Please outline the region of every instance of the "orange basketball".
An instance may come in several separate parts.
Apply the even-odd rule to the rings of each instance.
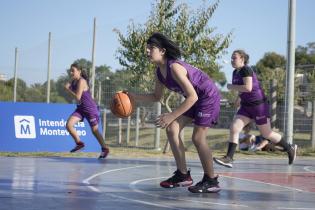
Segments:
[[[128,117],[132,114],[133,110],[133,100],[125,93],[121,91],[117,92],[116,92],[113,97],[110,106],[111,112],[116,116],[120,118],[124,118]]]

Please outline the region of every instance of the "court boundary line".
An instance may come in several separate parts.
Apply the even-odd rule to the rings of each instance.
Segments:
[[[305,172],[315,173],[315,171],[310,169],[310,168],[314,166],[306,166],[302,168],[304,169],[303,170],[307,171]]]
[[[129,187],[132,191],[154,197],[164,198],[169,200],[182,201],[198,203],[203,204],[207,204],[223,206],[244,207],[246,208],[251,206],[235,204],[231,204],[212,202],[207,202],[201,201],[191,200],[176,198],[172,198],[161,195],[157,195],[150,193],[144,191],[137,188],[136,185],[141,182],[151,180],[162,179],[167,177],[154,177],[150,178],[142,179],[129,182]],[[101,193],[102,191],[95,187],[90,185],[91,180],[97,177],[108,173],[137,168],[152,167],[151,165],[144,165],[142,166],[136,166],[121,168],[113,169],[97,173],[90,176],[82,181],[82,183],[86,184],[89,189],[95,192]],[[246,178],[241,178],[232,176],[224,175],[220,175],[220,176],[232,179],[236,179],[251,182],[262,184],[265,184],[286,189],[293,191],[303,192],[307,193],[308,191],[292,187],[285,186],[277,184],[250,179]],[[171,209],[178,209],[178,208],[157,203],[150,202],[144,201],[146,200],[133,199],[118,195],[108,194],[114,198],[118,198],[133,202],[139,203],[152,206],[161,207]],[[295,209],[300,210],[314,210],[314,208],[302,208],[280,207],[275,207],[278,209],[287,210],[291,210]],[[306,172],[295,172],[298,173],[314,173],[315,171],[309,169],[313,166],[306,166],[302,169]],[[247,172],[250,173],[257,173],[255,172]],[[231,173],[237,173],[236,171]],[[287,173],[286,171],[281,173]],[[243,172],[237,172],[240,173],[245,173]],[[201,176],[200,174],[196,176]]]
[[[237,179],[245,181],[256,182],[256,183],[265,184],[278,187],[283,188],[290,190],[301,192],[304,192],[309,193],[309,192],[304,190],[292,187],[285,186],[271,183],[267,182],[260,181],[256,180],[248,179],[249,178],[244,178],[229,176],[225,175],[221,175],[219,176],[230,178]]]
[[[187,201],[190,202],[198,203],[209,204],[225,206],[243,207],[248,207],[250,206],[235,204],[230,204],[222,203],[210,202],[198,201],[194,200],[180,199],[176,198],[176,199],[168,197],[161,195],[157,195],[150,193],[148,193],[135,187],[137,183],[144,181],[160,179],[166,178],[168,177],[154,177],[150,178],[142,179],[134,181],[129,184],[130,187],[133,191],[147,195],[149,195],[155,197],[160,197],[165,198],[169,200]],[[198,174],[197,176],[199,176]],[[211,194],[210,192],[209,194]]]

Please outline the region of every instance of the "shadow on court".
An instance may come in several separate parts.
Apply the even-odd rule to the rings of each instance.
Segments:
[[[191,194],[186,188],[164,189],[159,186],[160,181],[171,176],[176,167],[172,159],[143,159],[109,158],[101,161],[93,158],[72,158],[50,157],[44,158],[34,157],[0,157],[0,210],[21,209],[25,210],[70,209],[82,210],[105,209],[135,209],[139,210],[146,209],[216,209],[220,210],[241,209],[259,209],[264,210],[285,209],[289,210],[296,209],[310,210],[315,208],[315,158],[298,158],[294,166],[287,166],[287,159],[243,159],[235,162],[234,168],[230,169],[215,165],[215,171],[220,175],[219,179],[222,190],[216,194]],[[203,175],[201,166],[198,160],[189,160],[188,165],[195,183],[199,181]]]

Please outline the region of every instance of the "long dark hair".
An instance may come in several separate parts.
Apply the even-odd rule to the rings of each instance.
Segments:
[[[78,69],[80,72],[81,70],[81,77],[85,79],[86,80],[88,85],[89,85],[89,78],[87,72],[84,70],[82,68],[78,63],[75,63],[71,64],[71,69],[72,67]]]
[[[158,47],[158,48],[163,49],[163,47],[166,51],[165,56],[169,59],[178,59],[181,57],[181,53],[180,49],[176,43],[171,40],[166,36],[161,33],[157,32],[156,32],[152,34],[147,41],[147,44]]]

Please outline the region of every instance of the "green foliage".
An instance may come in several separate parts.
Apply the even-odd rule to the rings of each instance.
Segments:
[[[301,99],[304,100],[311,100],[311,101],[315,99],[315,42],[311,42],[306,44],[308,45],[304,47],[303,46],[299,46],[297,47],[295,57],[296,55],[296,62],[297,70],[296,68],[297,73],[303,73],[305,77],[304,84],[299,85],[301,90],[307,93],[305,97]]]
[[[0,81],[0,101],[8,101],[13,100],[13,87],[8,85],[8,83],[3,81]]]
[[[96,97],[97,101],[100,101],[100,105],[105,105],[108,109],[109,105],[109,102],[112,97],[111,92],[111,87],[115,86],[113,82],[113,77],[114,73],[112,72],[110,67],[105,65],[103,65],[101,66],[95,67],[95,92],[96,90],[95,99]],[[100,95],[99,97],[99,92],[101,89],[101,97]]]
[[[229,104],[234,105],[235,101],[237,97],[238,96],[236,91],[221,91],[221,98],[223,99],[227,99],[229,103]]]
[[[305,79],[302,81],[295,78],[295,102],[301,103],[305,100],[313,100],[315,93],[315,42],[311,42],[304,46],[299,46],[296,48],[295,59],[295,63],[296,67],[295,72],[297,74],[299,73],[304,75]],[[278,54],[273,52],[265,53],[264,57],[258,61],[255,67],[259,79],[264,90],[267,95],[269,94],[269,89],[270,81],[274,79],[277,80],[277,93],[278,101],[284,101],[285,89],[285,77],[286,61],[284,56]],[[303,92],[308,93],[304,96]]]
[[[184,4],[175,5],[176,0],[157,0],[145,25],[136,24],[132,21],[127,29],[127,34],[125,37],[119,30],[115,29],[121,46],[117,52],[117,57],[121,65],[131,72],[131,79],[130,81],[133,86],[138,85],[144,91],[151,90],[154,77],[154,67],[147,59],[145,51],[146,41],[153,32],[160,32],[167,35],[179,45],[183,53],[183,59],[189,63],[201,69],[210,75],[214,80],[224,84],[226,81],[224,73],[220,71],[220,66],[215,62],[223,55],[231,40],[231,32],[226,37],[220,34],[212,35],[215,29],[208,26],[209,21],[219,4],[218,0],[212,5],[207,5],[205,0],[201,7],[196,12],[188,10],[188,6]]]
[[[296,52],[295,57],[296,65],[313,64],[315,64],[315,42],[311,42],[306,44],[308,45],[304,47],[303,46],[299,46],[296,48]]]
[[[261,85],[264,90],[265,94],[268,95],[270,94],[270,83],[272,80],[276,80],[277,84],[277,89],[276,87],[278,101],[279,100],[284,100],[285,90],[285,66],[286,62],[285,57],[274,52],[269,52],[264,54],[263,58],[259,60],[254,68],[255,68],[257,75]]]

